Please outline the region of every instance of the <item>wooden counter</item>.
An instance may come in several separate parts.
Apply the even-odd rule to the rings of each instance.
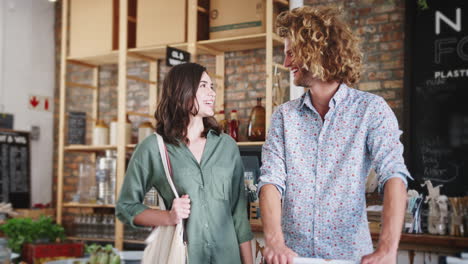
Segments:
[[[404,250],[430,252],[448,253],[450,254],[460,252],[468,249],[468,237],[439,236],[427,234],[409,234],[403,233],[401,237],[400,241],[399,250]],[[252,232],[263,232],[262,224],[251,224]],[[371,236],[375,246],[376,245],[379,237],[379,233],[371,233]]]

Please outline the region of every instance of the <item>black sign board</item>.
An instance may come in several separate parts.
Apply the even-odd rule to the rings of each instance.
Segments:
[[[84,112],[69,112],[68,115],[68,125],[67,129],[68,133],[68,144],[85,144],[86,134],[86,113]]]
[[[14,208],[29,208],[31,201],[30,176],[30,148],[29,133],[11,130],[4,130],[0,129],[0,198],[1,202],[10,202]]]
[[[190,53],[189,53],[185,51],[170,47],[167,47],[166,52],[166,62],[167,66],[174,66],[180,64],[185,63],[190,61]]]
[[[427,9],[416,5],[417,1],[408,1],[407,23],[414,25],[407,36],[410,43],[408,55],[410,60],[411,70],[407,83],[410,94],[409,100],[410,112],[409,130],[410,134],[410,170],[416,181],[413,186],[417,187],[426,180],[430,180],[435,185],[443,185],[441,193],[451,196],[468,195],[468,1],[464,0],[427,0]]]

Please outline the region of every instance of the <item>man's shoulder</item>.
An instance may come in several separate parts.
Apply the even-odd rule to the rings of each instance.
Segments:
[[[348,99],[349,99],[351,103],[355,104],[366,105],[371,105],[380,104],[384,101],[385,101],[381,96],[368,92],[352,88],[349,88]]]

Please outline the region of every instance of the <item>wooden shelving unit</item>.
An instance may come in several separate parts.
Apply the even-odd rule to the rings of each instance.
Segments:
[[[71,237],[66,237],[67,240],[78,241],[88,241],[101,242],[105,242],[114,243],[115,241],[114,239],[106,238],[91,238],[79,237],[75,237],[69,236]]]
[[[64,149],[65,151],[74,152],[95,152],[109,150],[116,150],[118,146],[108,145],[93,146],[89,145],[67,145],[69,146],[65,146]]]
[[[64,208],[115,208],[115,205],[105,205],[70,203],[63,200],[64,172],[64,155],[68,152],[85,152],[91,154],[94,162],[97,153],[108,150],[117,150],[116,198],[118,196],[125,174],[125,160],[127,152],[132,150],[137,146],[133,144],[127,145],[125,141],[125,131],[126,115],[138,115],[151,118],[156,108],[158,77],[159,67],[158,60],[165,58],[167,45],[173,47],[187,51],[191,53],[193,62],[198,54],[210,54],[216,56],[216,69],[213,78],[216,83],[216,91],[218,95],[216,99],[216,110],[219,111],[224,106],[225,60],[225,52],[262,48],[266,49],[266,126],[268,130],[272,109],[273,66],[277,65],[273,61],[273,47],[284,43],[273,31],[273,5],[278,4],[284,7],[288,6],[288,0],[266,0],[266,29],[265,33],[237,37],[209,40],[197,41],[197,22],[198,12],[209,12],[198,6],[198,0],[187,0],[187,35],[186,42],[135,48],[128,48],[129,22],[138,23],[137,17],[129,16],[128,12],[129,8],[127,0],[119,0],[118,23],[119,32],[118,37],[118,50],[111,51],[91,56],[79,57],[70,57],[68,50],[69,1],[63,0],[62,5],[62,17],[60,75],[60,93],[58,154],[57,205],[57,222],[61,224]],[[118,107],[117,111],[118,133],[117,146],[65,145],[66,109],[66,94],[68,89],[93,89],[93,106],[91,120],[96,121],[98,117],[99,68],[105,64],[118,64]],[[149,101],[148,112],[144,113],[130,112],[126,109],[127,101],[127,80],[147,83],[149,91]],[[67,82],[67,64],[72,64],[92,69],[93,74],[91,84],[86,84]],[[69,237],[70,240],[115,242],[115,248],[122,249],[124,243],[145,243],[142,241],[124,240],[123,231],[123,225],[120,221],[116,221],[115,230],[115,239],[104,239]],[[149,61],[149,80],[127,74],[127,63],[132,61]],[[238,146],[260,146],[265,142],[239,142]]]
[[[63,207],[72,208],[115,208],[115,205],[103,204],[86,204],[82,203],[66,202],[68,203],[63,203]]]

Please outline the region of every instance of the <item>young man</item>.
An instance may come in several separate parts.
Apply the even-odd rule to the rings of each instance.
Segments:
[[[381,97],[350,88],[358,82],[360,76],[361,58],[358,41],[349,28],[338,16],[338,9],[302,7],[279,14],[277,21],[278,32],[285,41],[285,65],[293,72],[295,85],[307,87],[308,91],[300,98],[281,105],[273,115],[267,139],[263,147],[261,175],[259,186],[260,204],[266,244],[264,255],[267,263],[292,263],[293,256],[333,259],[346,259],[368,263],[395,263],[406,204],[406,179],[411,178],[402,158],[403,147],[399,139],[401,132],[393,112]],[[383,225],[377,250],[373,251],[366,214],[365,189],[366,179],[371,167],[375,168],[379,178],[379,188],[384,194]]]

